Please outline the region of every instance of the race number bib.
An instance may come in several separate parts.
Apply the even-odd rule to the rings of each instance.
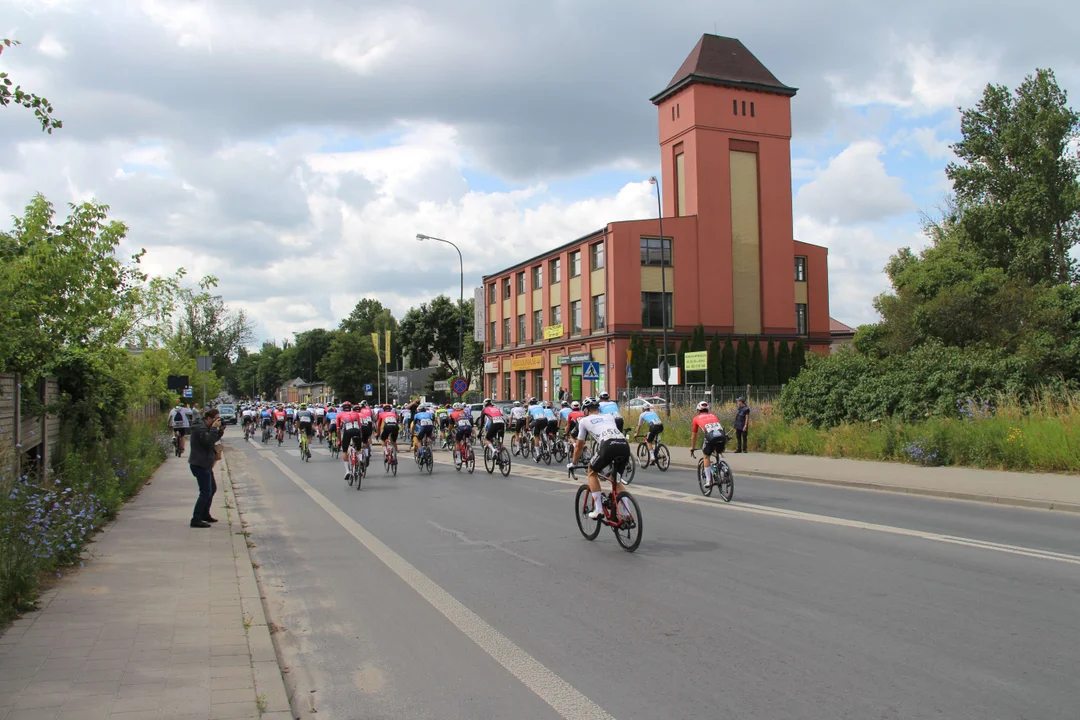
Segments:
[[[624,435],[616,429],[607,429],[600,434],[598,439],[602,441],[606,440],[625,439]]]
[[[359,430],[359,424],[355,421],[350,420],[345,423],[344,428],[346,430]]]
[[[722,432],[722,427],[720,423],[709,423],[705,425],[705,432],[709,434],[718,434]]]
[[[418,421],[422,427],[429,427],[433,425],[432,419],[427,418],[423,418]]]
[[[383,421],[385,425],[397,425],[397,418],[394,416],[387,416]]]
[[[457,426],[462,429],[467,429],[473,427],[470,421],[463,418],[458,420]]]
[[[362,418],[361,419],[362,424],[366,426],[371,424],[372,420],[370,416],[366,416]]]

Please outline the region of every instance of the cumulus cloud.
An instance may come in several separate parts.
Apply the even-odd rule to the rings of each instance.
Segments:
[[[795,198],[795,206],[798,211],[821,221],[845,223],[857,223],[879,221],[914,209],[914,201],[904,191],[901,179],[888,174],[880,157],[885,149],[879,142],[867,140],[854,143],[832,158],[828,165],[817,177],[800,188]]]

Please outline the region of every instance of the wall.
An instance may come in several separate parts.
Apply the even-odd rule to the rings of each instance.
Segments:
[[[795,254],[807,256],[807,282],[809,325],[809,338],[831,340],[829,308],[828,249],[824,247],[797,241],[794,243]]]
[[[23,392],[36,393],[41,401],[48,405],[57,402],[59,398],[58,384],[55,378],[47,378],[36,388],[20,386],[21,378],[18,374],[4,373],[0,375],[0,441],[4,446],[16,449],[23,455],[29,454],[43,456],[44,461],[39,467],[47,467],[59,437],[59,417],[54,414],[43,417],[29,417],[22,414],[20,405]]]

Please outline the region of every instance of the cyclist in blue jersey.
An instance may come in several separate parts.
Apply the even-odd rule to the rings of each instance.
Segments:
[[[606,391],[600,393],[598,398],[599,402],[599,413],[605,415],[610,415],[614,417],[618,431],[623,432],[624,422],[618,407],[617,403],[611,400],[609,395]]]
[[[435,429],[435,415],[428,406],[421,410],[420,407],[413,417],[414,436],[413,441],[413,449],[417,450],[421,444],[429,444]]]
[[[643,424],[648,424],[648,434],[646,438],[646,445],[653,461],[656,462],[656,451],[654,445],[659,435],[663,432],[664,428],[662,421],[659,415],[653,410],[651,405],[646,404],[644,410],[640,416],[636,428],[635,434],[640,435],[640,429]]]
[[[561,408],[557,413],[559,420],[559,427],[565,431],[569,421],[569,414],[572,412],[569,401],[562,401]]]
[[[547,420],[546,429],[548,437],[549,443],[553,442],[556,436],[558,428],[558,417],[553,410],[551,406],[553,404],[549,401],[545,401],[543,404],[545,416]]]
[[[530,399],[527,413],[531,419],[531,428],[534,438],[538,440],[546,428],[548,420],[543,407],[535,397]]]

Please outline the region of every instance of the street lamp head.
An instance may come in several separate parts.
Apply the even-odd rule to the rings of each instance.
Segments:
[[[418,241],[422,241],[426,239],[429,239],[429,236],[422,234],[417,233],[416,238]]]
[[[652,185],[656,185],[658,182],[656,177],[652,175],[649,179],[649,183]]]

